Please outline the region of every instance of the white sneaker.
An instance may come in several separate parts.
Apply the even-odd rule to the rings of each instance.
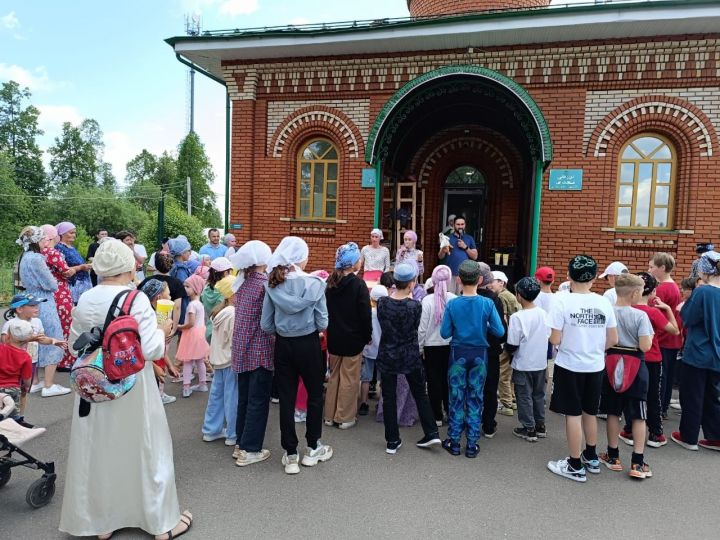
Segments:
[[[677,398],[672,398],[669,403],[672,404],[679,404],[680,402],[681,401]]]
[[[309,467],[315,466],[319,462],[325,462],[332,458],[333,454],[333,450],[331,446],[325,445],[318,440],[316,449],[306,448],[302,461],[302,465]]]
[[[241,467],[249,465],[267,460],[270,456],[270,451],[266,449],[263,449],[259,452],[247,452],[243,451],[238,457],[236,461],[237,466]],[[286,465],[285,470],[288,474],[296,474],[294,473],[288,472],[288,465]],[[299,468],[296,463],[295,467],[297,467],[297,472],[299,472]]]
[[[576,470],[571,468],[567,458],[556,461],[552,461],[548,462],[547,467],[553,473],[578,482],[587,482],[585,466],[580,468],[582,469]]]
[[[307,414],[305,411],[301,411],[296,409],[294,415],[294,419],[295,423],[299,423],[306,422]]]
[[[503,405],[499,410],[499,414],[507,416],[514,416],[514,410],[510,407],[508,407]]]
[[[175,396],[171,396],[164,393],[161,396],[162,403],[165,405],[175,402],[177,398]]]
[[[356,424],[356,420],[351,420],[353,421],[340,423],[338,426],[339,429],[344,429],[342,430],[353,428]]]
[[[239,445],[236,444],[233,452],[232,455],[233,460],[237,460],[239,457],[245,453],[245,451],[240,449]]]
[[[284,466],[285,474],[298,474],[300,471],[299,462],[299,458],[298,454],[295,454],[288,456],[286,452],[283,456],[281,461]]]
[[[271,397],[271,403],[275,404],[279,404],[280,401],[279,398],[277,398],[273,397],[272,399]]]
[[[236,446],[236,444],[237,440],[233,438],[226,438],[224,444],[227,446]]]
[[[206,442],[212,442],[226,437],[226,435],[224,431],[221,432],[213,435],[214,434],[203,434],[202,440]]]
[[[40,383],[34,384],[32,385],[30,391],[31,394],[34,393],[40,392],[44,387],[44,383],[42,382],[38,382]]]
[[[196,392],[208,392],[208,388],[207,384],[200,384],[196,385],[192,385],[190,388],[191,391]]]
[[[71,389],[62,386],[58,384],[53,384],[51,387],[42,389],[41,392],[42,397],[51,397],[64,395],[70,393]]]
[[[669,407],[674,410],[681,411],[682,409],[681,405],[678,403],[670,403]]]

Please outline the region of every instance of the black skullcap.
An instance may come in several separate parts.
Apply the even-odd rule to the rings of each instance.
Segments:
[[[528,301],[533,302],[538,296],[541,291],[541,286],[539,281],[533,277],[524,277],[515,285],[516,292],[523,298]]]
[[[583,255],[577,255],[568,263],[568,272],[571,280],[580,283],[586,283],[592,281],[597,275],[597,263],[591,256]]]

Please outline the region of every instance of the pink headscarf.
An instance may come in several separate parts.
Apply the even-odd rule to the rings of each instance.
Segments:
[[[59,236],[61,236],[72,230],[76,229],[76,227],[73,223],[69,222],[62,222],[58,224],[57,223],[56,228],[57,232]]]
[[[442,321],[447,301],[447,285],[452,276],[451,269],[445,265],[439,265],[432,271],[432,280],[434,288],[434,316],[435,324],[439,325]]]
[[[46,224],[41,226],[41,228],[45,237],[51,240],[52,240],[59,237],[58,232],[55,226],[48,224]]]
[[[194,274],[187,278],[184,282],[184,284],[189,285],[195,293],[199,296],[202,292],[205,285],[205,281],[200,275]]]
[[[408,230],[404,232],[403,239],[405,236],[409,236],[413,239],[411,240],[416,243],[418,238],[416,233],[412,230]]]

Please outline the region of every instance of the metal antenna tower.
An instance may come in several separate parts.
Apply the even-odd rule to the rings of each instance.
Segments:
[[[194,94],[195,72],[191,67],[188,71],[188,92],[189,90],[188,124],[189,132],[194,132]],[[194,15],[185,15],[185,31],[188,36],[194,37],[200,35],[201,23],[201,18],[199,14],[195,13]]]

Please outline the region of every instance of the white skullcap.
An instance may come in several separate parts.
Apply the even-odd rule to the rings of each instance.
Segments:
[[[100,244],[96,252],[92,262],[92,267],[96,274],[102,277],[111,277],[136,270],[136,261],[132,250],[124,243],[116,239],[108,239]]]
[[[377,301],[379,298],[389,296],[388,289],[384,286],[379,284],[374,286],[373,286],[370,292],[370,297],[373,301]]]
[[[282,239],[282,240],[269,259],[267,265],[267,272],[270,273],[276,266],[294,266],[298,263],[307,260],[309,253],[309,249],[305,241],[300,237],[289,236]]]
[[[231,263],[235,269],[240,271],[235,279],[232,288],[235,293],[244,281],[244,274],[243,270],[256,266],[261,266],[267,264],[272,255],[271,248],[263,242],[258,240],[252,240],[247,242],[234,253],[230,258]]]

